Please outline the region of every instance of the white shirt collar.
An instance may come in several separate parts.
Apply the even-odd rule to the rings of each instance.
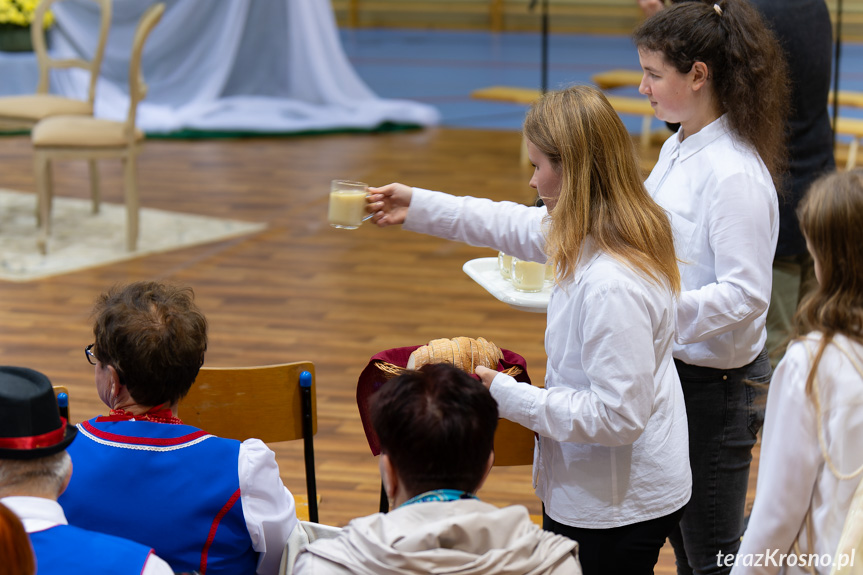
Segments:
[[[19,496],[11,496],[0,499],[0,501],[21,519],[25,529],[29,533],[45,530],[58,525],[64,525],[68,523],[62,508],[56,501],[39,497]]]
[[[712,122],[705,126],[695,134],[688,136],[681,142],[680,139],[680,132],[678,131],[677,137],[673,139],[676,145],[678,154],[681,161],[682,161],[693,155],[715,140],[731,131],[726,115],[724,114]]]

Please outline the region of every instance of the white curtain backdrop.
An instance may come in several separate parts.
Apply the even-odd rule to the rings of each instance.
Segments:
[[[427,126],[437,124],[440,115],[435,108],[418,102],[378,98],[356,73],[343,51],[329,0],[166,0],[166,12],[144,47],[142,69],[150,91],[138,109],[138,126],[147,133],[167,133],[185,129],[213,131],[276,132],[318,131],[344,128],[369,129],[386,122]],[[97,91],[95,116],[123,120],[128,108],[128,66],[133,34],[141,14],[156,0],[113,0],[113,18]],[[95,48],[99,20],[98,5],[86,0],[70,0],[55,4],[56,28],[53,32],[53,50],[62,55],[80,54],[89,57]],[[86,74],[79,70],[56,72],[52,78],[52,91],[81,98],[86,97]]]

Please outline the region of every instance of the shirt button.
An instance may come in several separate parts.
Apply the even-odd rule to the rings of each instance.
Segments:
[[[729,379],[728,378],[728,376],[727,375],[723,375],[722,379],[725,380]]]

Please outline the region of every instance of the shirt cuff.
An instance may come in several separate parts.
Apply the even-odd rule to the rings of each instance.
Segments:
[[[499,372],[493,380],[489,388],[493,398],[498,402],[499,416],[533,430],[533,420],[539,395],[543,390],[525,382],[519,382],[509,375]]]

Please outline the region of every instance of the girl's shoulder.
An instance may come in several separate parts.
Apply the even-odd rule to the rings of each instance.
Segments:
[[[824,353],[841,353],[845,355],[860,355],[863,351],[863,344],[859,343],[853,339],[841,333],[836,333],[828,344],[827,349]],[[788,351],[794,350],[798,353],[816,354],[821,342],[824,337],[823,333],[819,331],[811,331],[805,335],[798,337],[789,344]]]
[[[671,297],[671,289],[663,283],[659,284],[631,264],[609,253],[601,252],[591,263],[590,267],[586,270],[581,279],[585,289],[593,295],[618,291],[625,291],[633,295],[664,301]]]
[[[743,140],[733,132],[728,131],[717,138],[714,148],[720,148],[722,153],[714,153],[708,154],[707,158],[717,172],[718,178],[727,177],[737,174],[748,174],[760,180],[769,175],[767,168],[755,148]]]
[[[846,371],[849,375],[855,371],[863,380],[863,345],[856,341],[842,334],[835,334],[827,345],[819,362],[818,369],[819,376],[830,377],[838,371]],[[821,346],[821,342],[824,336],[821,332],[813,331],[795,340],[788,346],[783,361],[792,363],[808,372],[816,357]]]

